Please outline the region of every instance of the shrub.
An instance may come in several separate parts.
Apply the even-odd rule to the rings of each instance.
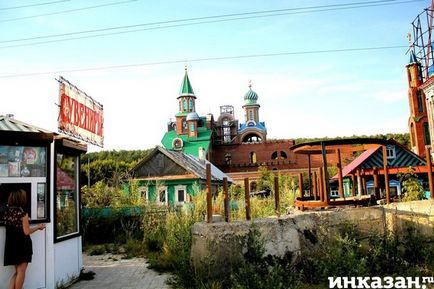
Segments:
[[[422,184],[418,181],[418,178],[415,172],[415,168],[409,167],[405,173],[399,173],[398,176],[403,186],[403,195],[404,193],[403,201],[411,201],[420,200],[424,198],[424,192]]]
[[[146,249],[145,251],[145,246],[142,241],[140,241],[133,239],[128,239],[126,243],[123,245],[124,253],[124,258],[129,259],[135,257],[144,257],[145,255]]]
[[[283,257],[281,258],[269,255],[264,257],[265,252],[264,243],[260,233],[254,225],[250,228],[245,245],[246,249],[242,263],[235,267],[234,271],[231,275],[230,283],[230,288],[244,289],[264,289],[273,288],[277,289],[284,288],[296,288],[299,286],[298,277],[294,269],[292,262],[292,254],[288,253]]]

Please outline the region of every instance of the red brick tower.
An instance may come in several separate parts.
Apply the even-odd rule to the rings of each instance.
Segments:
[[[419,88],[423,82],[422,79],[421,64],[417,59],[413,50],[410,51],[410,61],[406,66],[409,90],[408,88],[410,115],[408,122],[412,150],[421,157],[425,157],[425,146],[430,144],[430,139],[426,103],[425,96],[422,89]]]

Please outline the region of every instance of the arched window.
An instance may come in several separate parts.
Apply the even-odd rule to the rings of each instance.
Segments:
[[[173,139],[172,144],[172,148],[175,150],[182,150],[183,144],[183,143],[182,139],[178,138],[174,138],[176,139]]]
[[[249,157],[250,163],[252,164],[256,164],[257,160],[256,159],[256,153],[254,152],[250,152]]]
[[[183,99],[183,111],[186,111],[187,109],[187,103],[186,99]]]
[[[261,142],[261,138],[257,135],[255,134],[250,134],[246,135],[243,139],[242,142]]]
[[[192,111],[193,111],[193,101],[190,97],[189,102],[189,110]]]
[[[276,160],[278,157],[278,152],[276,151],[272,153],[271,158],[272,160]]]
[[[287,154],[283,151],[280,152],[281,159],[287,159]]]

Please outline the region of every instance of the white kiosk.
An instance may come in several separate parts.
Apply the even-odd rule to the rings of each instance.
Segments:
[[[80,224],[80,184],[79,180],[80,160],[80,154],[85,153],[87,149],[86,145],[63,135],[41,129],[17,120],[10,116],[0,116],[0,205],[4,206],[11,188],[22,188],[28,193],[28,205],[25,209],[29,215],[31,225],[37,223],[46,223],[46,230],[38,231],[31,235],[33,246],[33,258],[28,267],[24,287],[28,289],[44,288],[51,289],[67,285],[78,277],[82,268],[82,254]],[[7,284],[14,271],[13,266],[3,266],[5,234],[5,228],[0,225],[0,284]]]

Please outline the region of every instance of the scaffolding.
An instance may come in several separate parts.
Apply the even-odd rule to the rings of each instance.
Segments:
[[[434,4],[434,0],[433,0],[430,8],[426,8],[423,12],[416,16],[416,17],[412,23],[412,33],[413,34],[409,33],[409,38],[410,50],[413,50],[415,56],[419,63],[421,64],[422,80],[424,82],[428,79],[429,75],[434,72],[434,68],[433,39],[433,28]],[[430,71],[430,67],[432,71]]]

